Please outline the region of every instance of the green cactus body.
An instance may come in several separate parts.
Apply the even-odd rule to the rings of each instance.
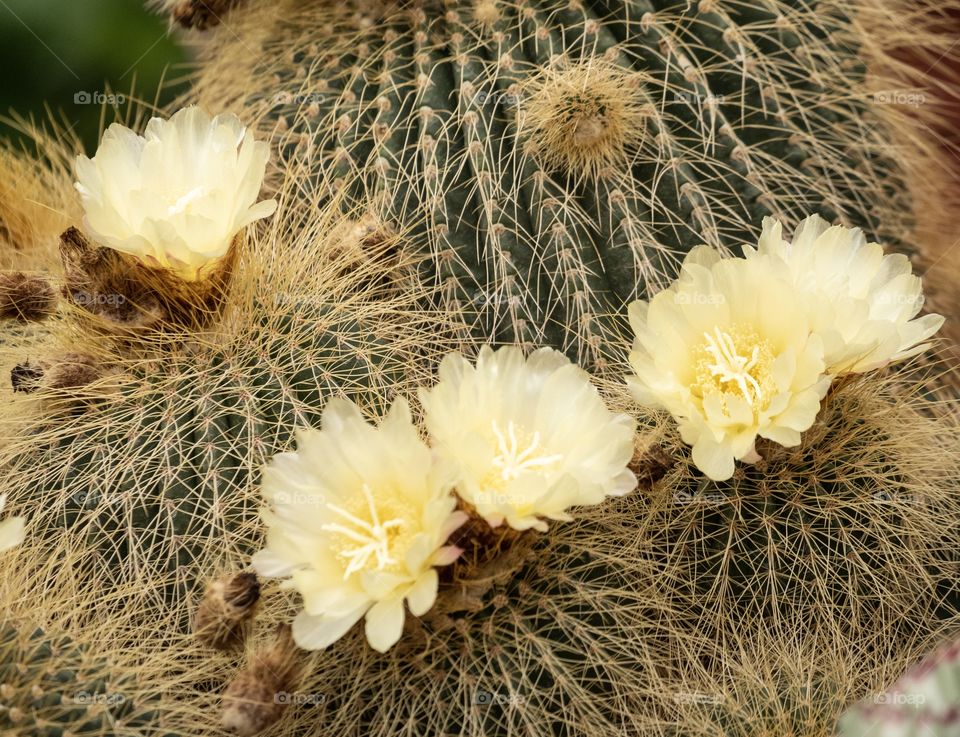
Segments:
[[[529,0],[395,4],[390,2],[281,4],[249,1],[231,14],[231,31],[216,38],[197,94],[202,102],[263,116],[284,152],[283,168],[304,173],[307,194],[346,190],[355,200],[374,201],[383,216],[411,229],[445,305],[468,318],[482,339],[559,346],[586,365],[603,366],[605,350],[623,354],[624,304],[654,292],[673,276],[685,253],[700,242],[731,250],[755,240],[763,216],[776,215],[791,226],[811,211],[864,226],[871,236],[900,236],[906,211],[892,162],[877,155],[871,139],[885,130],[873,118],[862,87],[864,69],[848,19],[834,3],[769,2],[765,3]]]
[[[130,737],[161,734],[155,729],[158,716],[155,704],[145,703],[131,671],[116,673],[106,658],[100,656],[91,648],[78,645],[68,635],[56,634],[38,628],[20,629],[5,621],[0,627],[0,729],[6,735],[20,735],[32,737]]]
[[[675,637],[685,636],[669,624],[677,614],[669,612],[647,576],[637,552],[638,541],[627,536],[635,510],[636,499],[619,501],[599,511],[586,511],[576,523],[557,523],[546,533],[522,539],[487,565],[457,564],[455,574],[442,583],[436,606],[422,618],[408,617],[402,641],[382,656],[370,649],[359,627],[328,649],[310,656],[299,691],[323,697],[316,706],[303,708],[279,725],[284,735],[314,734],[319,723],[331,734],[395,736],[474,734],[506,736],[537,734],[612,736],[639,731],[657,710],[660,696],[652,693],[649,663],[658,662],[664,675]]]
[[[706,670],[693,665],[679,683],[663,682],[660,688],[670,706],[665,733],[677,737],[759,737],[763,735],[796,735],[806,737],[834,737],[837,719],[849,703],[870,688],[870,683],[850,676],[857,668],[846,647],[835,643],[829,635],[822,633],[792,638],[771,630],[743,632],[721,646],[726,656]]]
[[[860,653],[858,664],[865,673],[909,662],[909,658],[960,611],[958,580],[960,541],[960,508],[956,501],[955,435],[944,426],[918,412],[928,405],[919,398],[914,405],[886,394],[864,379],[832,392],[818,419],[796,449],[771,444],[758,448],[764,460],[755,465],[744,465],[729,482],[711,482],[681,461],[654,489],[649,517],[644,522],[648,558],[675,597],[675,604],[724,631],[739,631],[751,622],[790,631],[831,632],[836,642]]]
[[[216,733],[209,689],[233,672],[208,652],[187,669],[200,644],[185,644],[188,597],[198,577],[245,566],[259,541],[257,471],[264,460],[287,447],[296,426],[315,424],[327,396],[343,393],[371,410],[425,382],[448,345],[428,299],[474,328],[477,340],[558,346],[584,365],[621,372],[628,340],[623,307],[671,280],[683,255],[700,242],[728,250],[755,239],[763,215],[777,215],[790,226],[812,211],[860,225],[876,238],[899,242],[907,233],[905,196],[886,129],[862,92],[864,69],[847,3],[528,0],[422,3],[246,0],[215,33],[195,96],[200,103],[260,122],[280,151],[280,222],[242,254],[243,264],[264,272],[225,297],[222,322],[179,341],[116,350],[95,333],[54,324],[48,345],[116,359],[118,387],[76,403],[76,390],[43,393],[39,413],[5,409],[0,482],[40,532],[70,554],[90,618],[129,611],[131,625],[103,627],[114,643],[142,634],[176,734]],[[373,652],[358,628],[310,661],[298,691],[325,697],[320,710],[290,709],[278,728],[292,735],[622,735],[685,722],[666,705],[665,681],[683,685],[686,647],[712,675],[724,669],[731,629],[755,634],[773,621],[782,637],[820,629],[858,657],[843,678],[873,683],[880,671],[904,664],[956,609],[956,551],[960,549],[954,430],[912,411],[886,412],[852,402],[834,404],[798,450],[785,449],[722,486],[708,484],[683,460],[655,487],[554,524],[524,555],[446,582],[437,603],[386,655]],[[326,202],[340,197],[344,208],[393,223],[418,256],[432,292],[393,293],[323,271]],[[789,712],[778,724],[828,724],[811,691],[780,700],[781,682],[763,672],[757,698],[729,717],[739,724],[769,703]],[[295,602],[266,590],[264,620],[289,621]],[[719,506],[675,503],[707,493],[725,497]],[[62,718],[75,733],[87,715],[70,712]],[[670,437],[663,442],[675,460],[689,454]],[[3,354],[26,350],[14,339]]]
[[[23,398],[22,410],[11,414],[2,453],[5,489],[14,497],[34,499],[36,526],[52,526],[73,547],[85,550],[84,572],[93,590],[146,578],[169,593],[172,603],[185,601],[197,582],[226,560],[241,561],[256,549],[259,469],[271,455],[286,449],[296,428],[316,425],[327,397],[344,395],[374,415],[382,411],[395,393],[417,378],[415,368],[444,343],[445,323],[419,307],[423,303],[412,283],[392,283],[387,268],[358,266],[344,273],[344,262],[331,263],[331,253],[350,247],[353,223],[338,216],[314,223],[320,234],[305,228],[280,257],[272,256],[273,242],[252,238],[244,253],[256,265],[237,274],[218,322],[204,330],[169,330],[116,339],[102,335],[98,317],[70,312],[51,322],[45,345],[16,346],[6,354],[31,359],[42,349],[37,391]],[[49,386],[48,377],[57,374],[59,351],[89,352],[101,376],[87,388]],[[177,617],[185,618],[190,608],[180,606]],[[391,246],[367,244],[370,251]]]

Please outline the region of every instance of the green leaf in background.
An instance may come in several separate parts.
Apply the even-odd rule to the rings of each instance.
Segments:
[[[103,103],[117,102],[119,108],[132,96],[151,103],[168,101],[176,91],[170,81],[181,77],[187,55],[170,32],[166,19],[150,14],[138,0],[83,0],[77,3],[58,0],[0,0],[0,67],[6,71],[0,89],[0,115],[17,114],[42,120],[47,117],[46,106],[80,136],[89,152],[96,148]],[[9,138],[17,133],[6,126],[0,134]],[[112,115],[108,110],[106,121],[110,122]]]

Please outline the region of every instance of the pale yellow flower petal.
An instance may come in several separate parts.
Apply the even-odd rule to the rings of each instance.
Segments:
[[[10,517],[0,522],[0,552],[8,550],[22,543],[25,538],[25,518],[21,517]]]
[[[745,247],[744,254],[748,260],[773,257],[787,265],[793,283],[804,299],[811,329],[823,337],[827,370],[832,375],[868,371],[917,354],[929,347],[924,342],[934,335],[942,323],[941,316],[932,315],[916,318],[923,306],[922,284],[913,273],[909,259],[902,254],[886,254],[878,243],[868,243],[860,229],[832,226],[815,214],[799,225],[791,243],[782,238],[782,224],[771,218],[765,218],[757,250]]]
[[[686,261],[675,284],[654,296],[650,302],[630,305],[630,318],[637,337],[629,358],[635,373],[626,380],[637,400],[647,406],[667,409],[677,420],[683,441],[692,446],[692,460],[710,479],[723,480],[733,475],[736,460],[756,460],[755,441],[759,435],[794,444],[800,432],[813,423],[826,384],[820,381],[824,371],[823,340],[811,331],[808,312],[787,267],[778,254],[784,246],[773,223],[751,259],[721,259],[717,253],[709,257],[701,248]],[[805,236],[812,239],[820,229],[814,223]]]
[[[430,569],[420,577],[407,596],[407,600],[411,613],[415,616],[421,616],[427,612],[433,605],[436,599],[439,583],[437,571],[434,569]]]
[[[457,491],[493,527],[505,522],[516,529],[546,529],[546,519],[568,519],[567,508],[599,503],[608,496],[624,494],[636,487],[636,481],[626,468],[633,454],[634,422],[627,416],[610,412],[585,372],[556,350],[540,349],[525,357],[520,349],[510,346],[496,350],[484,345],[474,364],[458,354],[450,354],[441,362],[437,385],[420,393],[427,426],[436,454],[457,473]]]
[[[151,266],[171,269],[187,280],[197,279],[205,268],[225,255],[236,233],[254,221],[269,216],[276,208],[275,200],[255,203],[263,182],[269,149],[266,143],[253,141],[237,117],[225,113],[212,119],[197,106],[180,110],[168,120],[151,119],[142,137],[118,123],[108,128],[93,159],[80,155],[76,162],[77,189],[84,207],[86,226],[98,244],[132,255]]]
[[[343,399],[331,399],[323,411],[321,429],[298,430],[296,452],[277,454],[263,472],[263,495],[269,506],[261,514],[267,526],[266,547],[253,557],[253,568],[263,575],[288,577],[289,585],[301,594],[304,608],[294,624],[294,638],[301,647],[313,649],[327,647],[364,616],[370,645],[381,650],[391,647],[402,629],[404,601],[421,614],[431,605],[430,582],[435,596],[437,576],[434,566],[452,563],[461,550],[445,543],[467,516],[457,511],[450,474],[440,471],[412,420],[406,399],[396,400],[378,427],[368,423],[355,405]]]
[[[371,647],[381,653],[385,652],[397,642],[401,636],[405,617],[402,598],[394,598],[379,601],[367,612],[365,620],[365,631],[367,639]]]
[[[314,650],[326,648],[338,640],[362,618],[366,607],[360,607],[340,617],[327,617],[310,615],[305,612],[301,612],[295,617],[292,627],[292,636],[297,645],[306,650]]]

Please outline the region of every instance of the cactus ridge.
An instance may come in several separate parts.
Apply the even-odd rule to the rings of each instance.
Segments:
[[[909,209],[883,121],[869,103],[852,10],[846,3],[625,1],[451,2],[442,3],[246,3],[231,16],[231,33],[214,36],[194,96],[215,108],[248,110],[277,141],[287,164],[309,171],[303,192],[325,195],[335,191],[377,203],[382,216],[412,226],[427,276],[441,288],[442,306],[462,315],[487,339],[562,347],[585,365],[600,367],[621,351],[624,303],[653,293],[673,277],[684,254],[701,242],[728,250],[753,241],[763,215],[776,215],[790,227],[811,211],[863,226],[870,236],[896,241],[905,232]]]
[[[0,624],[0,727],[5,734],[38,737],[134,737],[154,728],[158,717],[157,706],[144,698],[134,671],[114,668],[107,657],[101,656],[87,643],[77,643],[68,635],[23,622],[5,621]]]

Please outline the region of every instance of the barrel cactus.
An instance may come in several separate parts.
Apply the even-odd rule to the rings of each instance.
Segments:
[[[245,543],[256,511],[245,507],[243,490],[254,484],[260,463],[287,444],[295,427],[312,424],[327,396],[345,395],[373,408],[401,386],[409,365],[431,349],[425,335],[427,313],[403,312],[410,295],[373,302],[363,294],[367,272],[340,273],[339,263],[321,267],[325,248],[340,248],[344,242],[317,237],[298,244],[287,242],[280,272],[235,274],[228,321],[205,334],[105,346],[98,330],[84,334],[84,322],[64,321],[51,327],[53,338],[13,359],[12,377],[19,392],[4,450],[5,488],[31,489],[40,517],[84,535],[109,576],[147,575],[169,578],[190,590],[207,565],[206,555]],[[294,265],[309,258],[315,265],[312,274],[297,274]],[[251,247],[273,249],[269,240]]]
[[[789,449],[769,442],[759,447],[763,460],[740,468],[729,481],[711,482],[693,468],[673,429],[661,427],[649,430],[663,459],[674,459],[671,468],[650,492],[643,527],[644,556],[659,575],[674,605],[723,637],[752,626],[830,633],[834,641],[860,653],[856,665],[864,676],[905,668],[960,610],[958,515],[955,492],[958,477],[955,424],[923,416],[927,400],[898,398],[893,381],[862,377],[835,389],[827,398],[814,426],[805,432],[800,445]]]
[[[766,632],[741,633],[724,644],[725,655],[721,664],[705,668],[690,656],[695,653],[684,653],[691,665],[679,681],[669,675],[657,680],[656,687],[669,706],[662,733],[672,735],[696,734],[713,737],[758,737],[775,734],[789,734],[807,737],[834,737],[838,718],[848,704],[883,681],[873,679],[868,683],[850,676],[857,670],[855,653],[837,643],[826,633],[789,637],[772,629]]]
[[[70,735],[95,737],[143,735],[154,725],[157,714],[148,701],[138,700],[143,696],[134,669],[115,669],[109,657],[99,652],[90,641],[78,643],[69,636],[24,622],[4,621],[0,640],[0,724],[5,734],[44,737],[66,737]]]
[[[603,367],[624,333],[623,306],[654,292],[673,276],[684,254],[700,243],[731,249],[751,240],[764,215],[778,215],[790,228],[811,211],[864,227],[869,234],[894,242],[906,236],[910,215],[898,154],[890,147],[889,110],[875,104],[865,78],[866,11],[843,3],[770,2],[758,4],[632,0],[561,0],[338,3],[246,0],[227,15],[229,28],[213,32],[193,97],[214,109],[247,110],[284,151],[284,165],[308,170],[302,189],[308,197],[344,193],[350,198],[373,198],[382,216],[410,226],[428,278],[440,288],[441,305],[463,316],[483,339],[561,347],[585,365]]]
[[[623,387],[631,336],[626,305],[662,290],[699,244],[723,253],[756,241],[765,214],[788,227],[815,211],[908,253],[913,246],[908,179],[915,151],[899,114],[873,97],[866,64],[884,44],[869,36],[872,4],[542,0],[425,2],[294,0],[163,1],[176,21],[209,34],[189,102],[238,115],[272,148],[266,186],[279,203],[272,220],[248,226],[250,183],[238,185],[229,238],[184,249],[196,215],[211,216],[207,187],[130,187],[149,227],[130,234],[110,193],[122,178],[85,163],[70,171],[71,147],[45,137],[43,164],[5,162],[59,215],[48,222],[22,217],[31,204],[14,196],[0,204],[14,247],[3,252],[5,324],[0,352],[15,389],[1,410],[0,489],[30,522],[31,544],[0,562],[1,620],[17,622],[36,599],[75,613],[64,629],[82,650],[92,642],[123,656],[113,672],[143,679],[136,691],[157,707],[145,734],[271,733],[298,735],[488,734],[759,733],[749,726],[827,734],[841,707],[917,656],[957,612],[956,424],[908,371],[835,382],[815,422],[792,449],[759,442],[763,460],[720,480],[705,479],[670,420],[640,407]],[[555,347],[589,370],[607,402],[640,421],[631,468],[612,485],[623,495],[635,474],[640,490],[569,514],[563,504],[542,518],[458,491],[466,524],[447,540],[464,551],[456,563],[438,568],[433,607],[418,592],[392,648],[351,626],[310,656],[295,648],[298,608],[312,616],[343,603],[318,594],[309,603],[246,570],[278,510],[260,512],[261,466],[291,450],[297,428],[316,426],[334,396],[370,420],[408,399],[433,436],[424,390],[435,381],[436,358],[455,346],[471,356],[486,342]],[[521,467],[546,436],[493,426],[496,439]],[[151,178],[171,181],[203,158],[183,155],[175,168],[144,156]],[[390,559],[388,529],[374,518],[363,556]],[[673,698],[702,687],[743,695],[721,704]],[[447,430],[494,402],[464,401]],[[308,506],[283,518],[306,529],[318,519]],[[537,405],[558,412],[578,393]],[[232,121],[217,146],[240,142]],[[832,661],[813,633],[835,643]],[[770,648],[748,646],[768,630]],[[458,452],[476,437],[449,442]],[[55,308],[38,298],[60,293]],[[336,513],[356,524],[354,508]]]

